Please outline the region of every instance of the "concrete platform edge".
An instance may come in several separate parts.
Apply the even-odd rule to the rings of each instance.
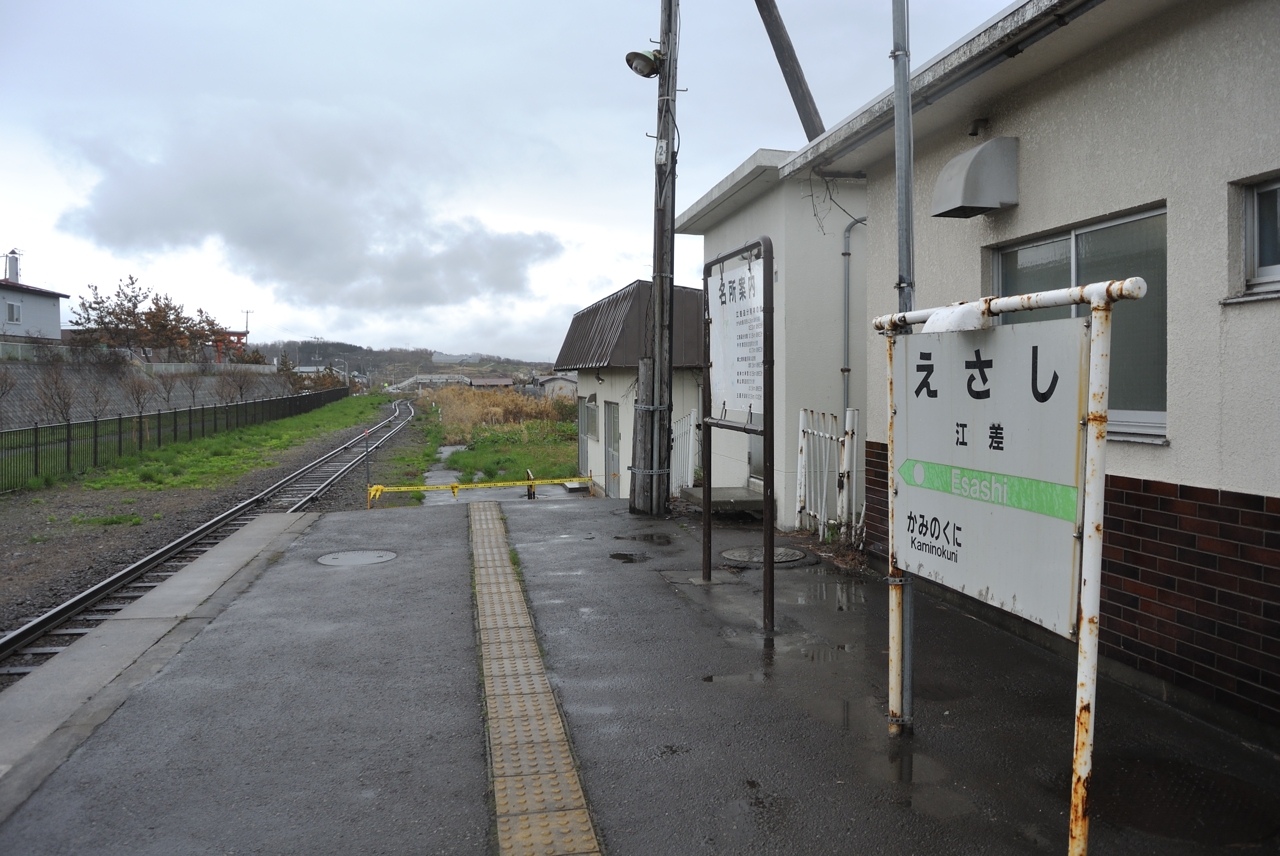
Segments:
[[[6,724],[0,739],[0,823],[9,817],[128,697],[132,691],[155,675],[284,552],[321,515],[309,513],[292,515],[263,515],[215,547],[126,610],[136,610],[135,617],[119,617],[103,623],[45,666],[0,695],[0,721]],[[177,612],[167,617],[158,617],[142,603],[158,593],[166,608],[159,612]],[[189,599],[179,604],[172,595],[181,590]],[[165,594],[160,590],[174,582]]]

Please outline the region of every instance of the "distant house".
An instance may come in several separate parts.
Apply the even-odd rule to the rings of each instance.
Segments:
[[[541,376],[536,378],[537,395],[546,398],[553,398],[562,397],[575,398],[577,394],[578,383],[576,373],[572,376],[564,375]]]
[[[474,388],[491,389],[511,388],[515,385],[512,378],[507,377],[505,378],[473,378],[469,380],[470,386]]]
[[[0,300],[3,304],[3,313],[0,317],[0,332],[7,337],[17,337],[47,340],[56,344],[61,341],[60,320],[60,301],[65,298],[70,299],[68,295],[20,283],[19,276],[18,256],[14,251],[5,256],[5,278],[0,280]]]
[[[645,309],[650,300],[652,285],[639,279],[575,314],[554,367],[557,372],[578,372],[579,434],[579,470],[581,475],[589,475],[608,497],[630,496],[630,472],[626,465],[631,462],[638,369]],[[700,408],[703,297],[700,289],[675,287],[672,345],[672,421]]]

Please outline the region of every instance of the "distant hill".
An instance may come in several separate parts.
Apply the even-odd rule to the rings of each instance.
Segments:
[[[327,365],[331,363],[340,369],[344,360],[349,371],[370,376],[373,381],[391,383],[414,374],[425,374],[441,372],[465,374],[470,377],[500,377],[527,378],[533,375],[551,373],[552,363],[523,361],[490,354],[447,354],[424,348],[401,348],[373,349],[342,342],[319,340],[277,340],[266,342],[250,342],[249,347],[258,349],[271,361],[286,350],[291,360],[300,365]]]

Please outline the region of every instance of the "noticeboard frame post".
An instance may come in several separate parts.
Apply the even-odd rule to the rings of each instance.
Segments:
[[[703,271],[703,288],[704,294],[702,416],[701,432],[703,481],[702,512],[703,521],[702,580],[708,584],[711,579],[712,553],[712,428],[763,436],[763,589],[762,620],[764,632],[774,631],[774,529],[775,525],[774,470],[774,253],[771,237],[760,237],[705,263]],[[745,256],[749,261],[758,251],[763,263],[762,289],[763,313],[762,371],[763,401],[762,425],[712,417],[710,275],[716,267]]]
[[[1009,297],[992,297],[945,307],[896,313],[874,319],[873,328],[889,337],[945,312],[945,319],[933,319],[940,333],[979,329],[988,325],[991,317],[1013,312],[1079,304],[1090,306],[1088,395],[1085,422],[1085,463],[1081,562],[1076,635],[1078,642],[1077,685],[1068,856],[1086,856],[1089,824],[1089,795],[1096,714],[1095,710],[1100,614],[1101,570],[1104,533],[1105,451],[1108,418],[1111,339],[1111,315],[1114,302],[1144,298],[1148,285],[1139,277]],[[901,711],[902,676],[892,670],[901,668],[901,647],[902,613],[890,612],[890,731],[894,730],[895,709]],[[888,472],[890,559],[891,575],[898,564],[894,540],[894,505],[895,487],[893,428],[893,356],[889,347],[889,453]]]

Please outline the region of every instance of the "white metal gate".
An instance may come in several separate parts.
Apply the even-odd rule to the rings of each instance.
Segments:
[[[620,496],[620,437],[619,404],[611,402],[605,402],[605,480],[606,496],[616,498]]]
[[[671,496],[678,496],[681,489],[693,486],[695,468],[700,457],[700,432],[697,426],[697,409],[691,409],[688,414],[672,422],[672,437],[671,470],[669,482]]]
[[[799,449],[797,463],[797,526],[811,531],[819,531],[825,538],[838,533],[841,542],[849,542],[853,536],[853,509],[856,492],[855,472],[858,410],[846,409],[842,432],[837,415],[802,409],[799,418]]]

